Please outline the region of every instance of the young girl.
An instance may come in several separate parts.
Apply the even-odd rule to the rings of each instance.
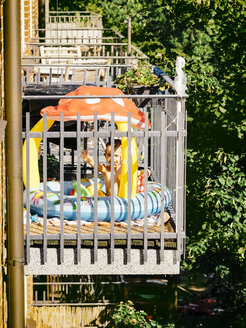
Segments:
[[[120,182],[119,177],[121,173],[122,159],[122,152],[121,141],[117,139],[114,143],[114,196],[117,196],[119,191],[119,186]],[[110,196],[111,194],[111,145],[109,141],[106,145],[105,157],[108,164],[109,165],[106,165],[98,163],[98,171],[102,173],[104,179],[106,191],[106,196]],[[91,167],[94,167],[94,160],[88,154],[88,150],[82,150],[81,152],[81,156],[84,161],[88,163]]]

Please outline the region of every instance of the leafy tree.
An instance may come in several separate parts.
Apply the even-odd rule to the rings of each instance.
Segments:
[[[188,259],[183,266],[187,269],[199,270],[204,273],[214,272],[216,278],[235,285],[237,291],[246,289],[241,284],[245,275],[245,228],[246,224],[245,203],[245,170],[246,164],[245,134],[246,128],[245,101],[245,46],[246,20],[246,0],[116,0],[106,1],[102,0],[72,1],[59,0],[59,8],[73,10],[90,10],[104,15],[104,27],[115,27],[127,37],[127,25],[124,21],[131,17],[132,21],[132,42],[150,57],[150,62],[162,68],[172,77],[175,73],[174,68],[176,57],[181,54],[186,60],[185,72],[187,76],[189,98],[187,102],[188,120],[187,211]]]

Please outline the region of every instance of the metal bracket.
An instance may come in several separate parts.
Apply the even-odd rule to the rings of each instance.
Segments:
[[[6,262],[7,266],[11,266],[15,267],[15,266],[24,264],[25,263],[25,259],[23,258],[19,258],[17,259],[7,260]]]

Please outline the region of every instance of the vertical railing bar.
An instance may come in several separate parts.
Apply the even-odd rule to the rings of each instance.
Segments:
[[[184,191],[183,195],[184,199],[184,203],[183,208],[184,208],[183,217],[183,230],[186,231],[186,182],[187,178],[186,174],[187,160],[187,151],[186,153],[187,145],[187,134],[186,135],[184,138],[184,178]],[[182,100],[182,111],[184,114],[184,130],[187,132],[187,112],[185,109],[185,100]],[[185,260],[186,256],[186,240],[184,237],[183,246],[183,257]]]
[[[81,139],[80,135],[81,127],[80,117],[80,113],[77,113],[77,263],[80,263],[81,259],[81,190],[80,186],[81,176],[81,157],[80,153],[81,147]]]
[[[28,264],[30,261],[30,164],[29,166],[30,160],[30,114],[28,111],[26,114],[26,263]]]
[[[156,175],[158,178],[159,181],[161,178],[161,166],[160,155],[158,158],[156,155],[155,160],[155,164],[156,162],[155,169]],[[157,156],[157,152],[161,149],[160,141],[160,138],[158,138],[156,137],[155,153]],[[155,106],[158,106],[158,102],[157,99],[154,99]],[[159,123],[158,125],[159,127],[161,122],[157,122]],[[160,116],[160,113],[159,114]]]
[[[40,83],[41,77],[40,72],[40,68],[38,68],[37,81],[37,83]]]
[[[84,84],[86,84],[87,80],[87,70],[88,69],[84,68]]]
[[[165,216],[164,207],[164,188],[166,184],[166,138],[165,134],[166,120],[166,115],[162,109],[161,112],[161,163],[163,163],[161,166],[161,212],[160,216],[161,220],[160,249],[160,261],[163,262],[164,260],[164,218],[165,220],[164,214]]]
[[[111,150],[111,215],[110,222],[111,226],[110,243],[110,249],[111,263],[115,262],[114,261],[114,197],[118,195],[115,195],[114,192],[114,183],[115,178],[114,165],[114,158],[115,140],[114,142],[115,134],[115,113],[111,113],[111,134],[110,138]]]
[[[167,185],[167,141],[168,137],[166,136],[165,132],[167,132],[167,115],[166,111],[164,111],[163,116],[162,126],[163,142],[163,162],[161,159],[161,163],[163,163],[163,170],[164,170],[163,175],[164,186],[166,187]],[[165,109],[166,110],[168,110],[168,103],[166,98],[165,100],[165,105],[164,103]],[[166,89],[165,94],[168,94],[168,92]],[[161,109],[161,112],[163,112],[163,109]]]
[[[49,78],[48,76],[47,81],[48,83],[46,84],[52,84],[52,66],[50,69]]]
[[[97,180],[98,172],[98,137],[97,128],[98,130],[97,112],[95,112],[94,115],[94,261],[96,262],[98,259],[98,199],[97,184],[98,178]]]
[[[60,121],[60,263],[64,263],[64,114],[62,111]]]
[[[131,261],[131,112],[128,112],[128,157],[128,198],[127,217],[127,224],[128,228],[127,241],[127,262],[130,263]]]
[[[31,68],[28,67],[26,71],[26,75],[23,76],[24,79],[22,80],[26,81],[27,84],[30,84],[31,81],[30,76]],[[32,82],[34,82],[34,78],[33,80]],[[34,75],[32,76],[34,77]]]
[[[64,82],[64,78],[62,77],[64,77],[63,73],[64,69],[62,67],[61,70],[59,77],[59,83],[58,81],[59,85],[63,84],[61,83]]]
[[[43,133],[44,137],[43,138],[43,257],[44,265],[47,261],[47,114],[44,114],[43,129]]]
[[[70,151],[71,158],[71,162],[73,169],[75,165],[74,159],[75,157],[75,152],[73,148],[71,152]]]
[[[27,69],[27,71],[26,75],[23,75],[22,80],[23,84],[24,82],[24,86],[25,86],[29,84],[29,69]],[[33,81],[34,83],[34,80]]]
[[[72,68],[72,72],[71,83],[74,83],[75,79],[75,70],[76,69]]]
[[[106,86],[108,87],[112,87],[112,80],[110,76],[110,67],[107,67],[106,70]]]
[[[96,82],[95,80],[96,86],[99,86],[99,70],[100,69],[96,68]]]
[[[186,194],[186,138],[184,134],[186,130],[186,119],[185,104],[185,100],[181,98],[181,108],[182,120],[181,118],[182,124],[182,151],[182,182],[183,187],[182,194],[182,211],[181,226],[181,230],[183,233],[186,229],[185,225],[186,215],[185,211],[186,201],[185,192]],[[182,250],[181,254],[183,254],[185,259],[185,242],[186,244],[185,238],[182,238]]]
[[[51,286],[51,298],[52,304],[54,301],[54,286],[55,288],[54,282]]]
[[[183,200],[184,194],[183,196],[184,180],[184,148],[183,150],[184,144],[183,140],[184,138],[182,133],[183,127],[183,119],[182,106],[181,99],[177,99],[177,133],[178,131],[177,142],[176,175],[176,221],[177,243],[177,260],[180,261],[181,251],[182,253],[181,244],[181,235],[183,215]]]
[[[154,138],[156,137],[151,137],[151,148],[150,146],[151,154],[150,165],[151,171],[153,171],[154,165],[154,155],[155,153],[154,148],[155,144],[153,140],[153,138]],[[154,128],[153,127],[153,123],[155,122],[154,119],[155,107],[154,110],[151,110],[151,122],[153,122],[151,126],[151,130],[152,132]]]
[[[147,262],[147,252],[148,242],[147,238],[148,228],[148,221],[147,217],[148,213],[148,207],[147,194],[148,190],[147,186],[148,182],[148,113],[146,109],[145,110],[145,122],[144,141],[144,149],[145,153],[144,160],[144,179],[145,183],[144,194],[144,262]]]

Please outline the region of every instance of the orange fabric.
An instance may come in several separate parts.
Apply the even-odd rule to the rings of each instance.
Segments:
[[[47,113],[48,119],[54,119],[59,120],[60,113],[64,112],[64,120],[76,120],[77,113],[80,113],[81,119],[83,121],[89,121],[93,120],[94,112],[97,112],[98,118],[105,120],[111,120],[111,113],[115,113],[115,121],[127,121],[128,112],[131,112],[132,124],[135,127],[143,129],[145,124],[145,119],[144,115],[129,98],[106,98],[96,99],[85,98],[83,99],[61,99],[57,106],[49,106],[41,110],[41,115]],[[112,88],[88,86],[82,86],[66,95],[79,95],[94,95],[98,96],[103,95],[125,95],[122,91],[117,88]],[[147,126],[151,127],[150,121]]]
[[[137,184],[137,193],[144,192],[144,188],[145,182],[144,177],[145,176],[141,175],[138,177]]]

